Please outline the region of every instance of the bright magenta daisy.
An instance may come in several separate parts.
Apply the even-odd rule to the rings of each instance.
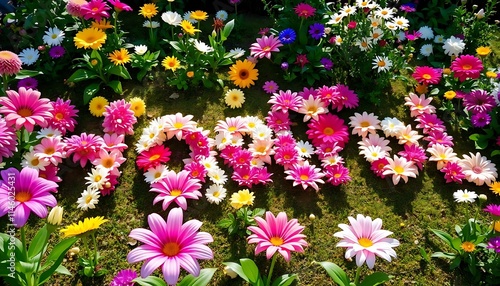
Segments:
[[[314,15],[316,9],[310,5],[306,3],[299,3],[294,9],[298,17],[306,19]]]
[[[430,85],[431,84],[438,84],[441,78],[442,74],[442,70],[440,69],[433,68],[428,66],[419,66],[417,67],[416,67],[414,72],[411,76],[418,82],[422,84]]]
[[[213,242],[212,236],[206,232],[199,232],[202,222],[193,219],[183,223],[183,211],[179,208],[174,208],[169,213],[166,222],[160,215],[153,213],[148,216],[148,225],[151,230],[141,228],[133,229],[128,236],[145,244],[132,250],[127,256],[128,263],[135,263],[141,261],[145,261],[141,268],[141,277],[145,278],[153,273],[157,268],[161,267],[165,281],[169,285],[176,285],[179,278],[181,267],[189,273],[197,277],[200,273],[200,267],[198,259],[208,260],[213,258],[213,252],[206,244]]]
[[[41,218],[45,218],[48,214],[47,206],[53,207],[57,205],[57,201],[51,192],[57,191],[58,185],[54,182],[39,177],[38,170],[27,167],[19,171],[15,168],[10,168],[0,172],[1,177],[0,184],[0,217],[9,213],[9,218],[14,225],[19,228],[25,225],[32,211]],[[8,212],[12,210],[12,195],[14,195],[13,216]]]
[[[327,182],[328,182],[335,186],[341,185],[351,181],[352,180],[350,176],[349,177],[349,172],[348,168],[347,168],[341,164],[335,164],[337,165],[332,165],[326,166],[325,171],[325,177],[327,178]]]
[[[107,18],[110,16],[108,12],[107,11],[111,9],[103,0],[92,0],[89,2],[81,6],[81,11],[83,15],[83,16],[86,20],[93,19],[99,22],[102,18]]]
[[[308,138],[312,140],[314,145],[318,146],[326,142],[338,142],[339,146],[343,147],[347,143],[349,139],[349,134],[348,127],[344,124],[344,120],[341,119],[336,115],[330,113],[326,114],[321,114],[318,116],[318,120],[313,120],[308,124],[309,130],[306,131],[306,134],[308,134]]]
[[[250,55],[259,58],[267,57],[269,60],[272,52],[279,52],[279,47],[283,46],[283,45],[277,37],[275,39],[274,35],[270,35],[272,36],[264,36],[261,38],[257,39],[257,42],[252,44],[250,48]]]
[[[293,180],[293,186],[301,185],[304,190],[309,186],[313,188],[317,191],[319,191],[318,183],[323,184],[325,183],[321,178],[325,176],[322,172],[320,168],[315,168],[315,165],[309,165],[308,161],[305,161],[302,165],[298,164],[292,165],[290,169],[285,171],[288,176],[284,179],[289,180]]]
[[[64,137],[67,131],[73,132],[76,124],[77,124],[75,117],[77,117],[78,110],[76,109],[74,105],[71,105],[71,100],[65,100],[59,98],[54,102],[50,102],[53,108],[52,113],[53,117],[48,121],[48,126],[53,128],[59,130]]]
[[[269,94],[272,94],[278,91],[279,89],[279,87],[277,83],[272,80],[270,81],[266,81],[263,86],[264,91]]]
[[[202,187],[198,179],[193,178],[188,171],[183,170],[177,174],[175,171],[168,171],[165,177],[160,181],[152,184],[150,191],[159,193],[154,200],[153,204],[162,201],[163,210],[166,210],[173,201],[185,211],[187,207],[187,203],[186,199],[197,199],[203,195],[198,190]]]
[[[13,90],[6,90],[7,97],[0,97],[0,113],[4,114],[6,122],[10,126],[15,125],[15,128],[19,130],[23,127],[29,132],[32,132],[35,126],[38,125],[42,127],[46,127],[50,118],[52,117],[52,106],[50,103],[49,99],[44,98],[40,98],[41,93],[38,91],[21,87],[17,92]]]
[[[132,135],[134,133],[133,126],[137,121],[136,117],[134,116],[134,112],[130,108],[131,104],[122,99],[110,103],[110,105],[106,106],[103,114],[104,116],[104,120],[102,124],[104,128],[104,132],[108,133],[112,133]]]
[[[84,168],[88,161],[92,162],[97,158],[99,153],[101,149],[104,144],[103,138],[98,135],[92,134],[81,133],[79,137],[78,135],[73,135],[69,138],[65,138],[66,148],[66,157],[73,155],[73,162],[75,163],[80,162],[81,167]]]
[[[163,145],[157,145],[152,147],[148,150],[143,151],[136,159],[136,163],[141,170],[145,171],[149,169],[149,168],[153,168],[163,163],[167,163],[170,159],[171,152],[169,148]]]
[[[486,206],[486,208],[482,209],[486,212],[487,212],[498,220],[500,217],[500,205],[490,204]]]
[[[347,108],[352,109],[357,107],[359,103],[359,99],[357,94],[347,86],[341,84],[337,84],[335,87],[335,94],[333,95],[332,102],[332,109],[336,109],[337,111],[341,111],[344,107]]]
[[[119,12],[124,11],[132,11],[133,9],[128,5],[124,3],[119,0],[109,0],[110,4],[112,4],[114,7],[115,11]]]
[[[0,163],[2,163],[2,159],[11,157],[17,149],[17,137],[15,129],[11,126],[8,126],[4,118],[0,115]]]
[[[285,91],[280,91],[274,94],[267,103],[272,105],[271,109],[273,112],[280,111],[284,113],[288,112],[288,110],[297,111],[301,107],[302,103],[302,98],[298,96],[296,92],[293,92],[289,90]]]
[[[309,244],[305,241],[306,235],[302,234],[304,227],[299,224],[297,219],[288,220],[287,216],[285,212],[280,212],[276,217],[268,210],[265,215],[266,219],[256,216],[255,219],[257,226],[251,226],[247,228],[253,233],[247,239],[249,244],[256,243],[255,254],[256,255],[264,251],[266,252],[266,259],[271,259],[276,252],[280,253],[287,262],[291,260],[291,251],[303,253],[305,248]]]
[[[378,218],[372,221],[371,217],[358,214],[356,218],[348,217],[351,225],[341,224],[338,225],[343,230],[335,233],[334,236],[341,238],[341,241],[335,246],[347,248],[345,255],[346,260],[356,255],[356,264],[359,268],[366,262],[367,266],[371,269],[374,267],[376,256],[378,256],[390,262],[392,257],[396,258],[396,252],[391,248],[399,246],[399,241],[395,239],[386,237],[394,233],[381,229],[382,225],[382,220]]]
[[[475,79],[479,78],[480,74],[483,69],[483,65],[480,59],[474,56],[470,55],[463,55],[456,58],[452,63],[450,67],[453,72],[455,78],[457,78],[463,82],[468,78]]]

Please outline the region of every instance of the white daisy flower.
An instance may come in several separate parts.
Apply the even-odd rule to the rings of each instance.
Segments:
[[[298,141],[295,147],[295,148],[298,152],[299,156],[307,158],[310,158],[312,153],[313,155],[314,153],[314,148],[312,144],[306,141]]]
[[[347,15],[352,15],[356,14],[356,6],[344,5],[346,6],[343,6],[339,12],[344,14]]]
[[[215,50],[210,46],[209,46],[205,43],[201,41],[195,40],[194,41],[194,45],[196,49],[202,53],[207,53],[212,52]]]
[[[248,131],[248,132],[252,132],[255,128],[261,125],[263,125],[263,121],[259,118],[256,116],[247,116],[244,118],[245,122],[245,126]]]
[[[170,11],[166,11],[168,12],[164,12],[161,17],[163,21],[170,25],[174,26],[178,26],[180,25],[182,21],[182,17],[179,13]]]
[[[252,132],[252,138],[255,139],[265,140],[271,138],[273,134],[271,129],[266,125],[260,124],[262,125],[257,126]]]
[[[465,47],[465,43],[462,39],[452,36],[450,38],[445,41],[443,45],[444,53],[450,56],[453,56],[451,55],[457,56],[461,53],[462,53]]]
[[[169,170],[168,169],[165,165],[161,164],[160,164],[156,166],[148,169],[144,174],[145,178],[145,181],[150,184],[155,183],[166,177]]]
[[[443,35],[436,35],[434,38],[434,43],[436,43],[440,44],[444,43],[445,39]]]
[[[399,120],[400,119],[387,117],[381,122],[381,127],[387,137],[394,137],[398,135],[405,127],[404,123]]]
[[[62,135],[61,131],[60,131],[57,129],[50,127],[46,127],[48,128],[43,128],[38,131],[36,137],[38,139],[46,138],[61,137]]]
[[[420,53],[422,56],[426,56],[426,57],[430,56],[433,52],[433,45],[431,44],[424,44],[420,49]]]
[[[229,54],[235,59],[239,58],[243,56],[244,56],[245,52],[246,51],[241,48],[234,48],[229,51]]]
[[[145,45],[136,45],[135,47],[134,45],[134,50],[137,55],[142,55],[146,53],[148,49],[149,48]]]
[[[85,211],[89,209],[94,209],[96,204],[97,205],[99,201],[100,193],[96,188],[92,188],[91,186],[88,186],[86,190],[81,193],[81,196],[77,201],[78,206],[76,206],[84,211]]]
[[[50,46],[54,46],[59,45],[61,44],[65,37],[65,33],[56,27],[52,27],[47,30],[44,35],[43,38],[44,43]]]
[[[225,198],[227,193],[225,188],[221,185],[216,184],[212,184],[206,191],[205,195],[208,201],[208,202],[217,204],[217,205]]]
[[[39,170],[44,171],[46,166],[50,164],[50,160],[44,160],[40,159],[38,155],[35,154],[34,150],[31,150],[31,151],[24,154],[23,157],[21,164],[23,168],[29,167],[30,168]]]
[[[211,181],[215,184],[217,184],[222,185],[226,183],[227,179],[227,175],[225,175],[225,171],[220,168],[216,167],[210,170],[209,170],[207,174]]]
[[[392,18],[393,14],[394,13],[392,8],[387,7],[383,8],[379,7],[375,12],[375,16],[383,19],[388,20]]]
[[[158,28],[160,25],[160,23],[156,21],[153,21],[147,20],[143,23],[143,27],[150,28]]]
[[[85,185],[86,184],[89,184],[89,187],[94,188],[98,190],[102,189],[104,184],[108,181],[107,177],[109,174],[109,170],[105,168],[101,168],[97,167],[98,168],[92,168],[87,177],[85,177],[86,181]]]
[[[455,201],[460,203],[462,202],[469,203],[473,203],[477,197],[477,195],[474,191],[470,191],[470,192],[466,189],[464,190],[457,190],[457,191],[453,193],[453,198],[454,196]]]
[[[409,27],[409,20],[403,17],[394,17],[392,21],[399,29],[404,29]]]
[[[232,136],[230,132],[222,131],[223,132],[218,132],[215,138],[215,145],[216,145],[218,150],[222,150],[227,146],[231,144],[231,142]]]
[[[392,62],[388,57],[384,56],[376,56],[374,60],[373,61],[373,69],[377,69],[378,72],[385,72],[389,71],[392,66]]]
[[[383,34],[384,36],[383,30],[379,28],[374,28],[370,33],[370,35],[369,40],[370,40],[375,43],[377,43],[381,38],[382,40]]]
[[[202,159],[201,158],[200,162],[205,168],[209,173],[212,169],[213,170],[219,169],[218,166],[216,159],[213,157],[206,157]]]
[[[364,156],[367,161],[371,163],[372,162],[385,157],[389,154],[383,150],[380,146],[370,145],[372,146],[368,146],[360,151],[359,154]]]
[[[19,57],[23,64],[28,66],[34,64],[38,59],[40,55],[38,51],[39,50],[37,50],[33,48],[25,48],[19,55]]]
[[[363,38],[361,39],[356,41],[355,44],[355,45],[359,47],[361,51],[365,51],[369,50],[372,46],[372,43],[369,38]]]
[[[421,35],[420,37],[425,40],[429,40],[434,39],[434,33],[432,29],[428,26],[423,26],[417,31],[421,33]]]

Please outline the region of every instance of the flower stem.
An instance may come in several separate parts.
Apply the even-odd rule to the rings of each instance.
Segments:
[[[357,285],[359,284],[359,282],[361,271],[362,268],[360,267],[358,267],[356,272],[355,281],[354,279],[354,284]]]
[[[268,275],[266,283],[266,286],[269,286],[271,283],[271,279],[273,271],[278,255],[274,254],[272,260]]]
[[[26,260],[24,261],[28,261],[28,257],[26,243],[26,239],[25,226],[21,227],[21,241],[23,245],[23,254]]]
[[[98,261],[98,251],[97,244],[95,236],[95,234],[93,233],[91,234],[94,247],[94,264],[93,262],[94,270],[97,265]]]

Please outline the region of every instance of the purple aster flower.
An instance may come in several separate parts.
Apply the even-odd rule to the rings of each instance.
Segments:
[[[414,41],[420,38],[422,34],[421,33],[417,31],[412,31],[414,32],[410,33],[407,31],[405,31],[405,35],[407,40],[410,41]]]
[[[471,122],[473,126],[477,128],[481,128],[486,126],[490,124],[491,120],[491,116],[489,114],[480,112],[481,113],[473,114],[471,117]]]
[[[324,29],[325,31],[324,25],[323,25],[320,23],[313,23],[309,28],[309,33],[312,38],[318,40],[324,35]]]
[[[278,92],[279,88],[278,84],[275,82],[271,80],[272,81],[266,81],[264,85],[263,86],[264,91],[269,94],[274,94],[272,93]]]
[[[136,272],[134,270],[130,269],[125,269],[118,272],[110,284],[110,286],[133,286],[134,284],[133,280],[138,276]]]
[[[287,70],[289,66],[288,62],[283,62],[281,65],[281,69],[286,70]]]
[[[408,13],[414,12],[416,11],[415,4],[413,3],[406,3],[402,5],[401,4],[400,10]]]
[[[320,61],[320,62],[323,66],[325,69],[326,70],[330,71],[331,70],[333,66],[333,62],[330,59],[326,58],[322,58]]]
[[[65,53],[65,51],[64,47],[60,46],[52,46],[49,51],[49,56],[50,54],[51,58],[55,59],[63,57]]]
[[[490,238],[490,240],[488,242],[488,247],[489,249],[493,249],[496,253],[500,253],[500,237],[493,237],[495,238]]]
[[[19,80],[18,84],[18,88],[19,90],[22,86],[23,87],[27,89],[31,89],[36,90],[38,85],[38,81],[34,78],[31,77],[27,77],[20,80]]]
[[[463,104],[465,108],[473,113],[489,113],[496,105],[495,98],[487,92],[483,90],[476,90],[464,95]]]
[[[293,43],[296,39],[296,32],[291,28],[287,28],[279,33],[278,37],[282,44],[289,44]]]

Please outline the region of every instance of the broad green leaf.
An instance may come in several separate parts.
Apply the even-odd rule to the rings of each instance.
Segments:
[[[273,282],[272,286],[286,286],[290,285],[298,278],[297,274],[286,274],[279,277]]]
[[[434,252],[431,256],[431,257],[436,258],[438,258],[453,259],[457,256],[455,254],[451,253],[438,252]]]
[[[171,46],[176,50],[180,52],[183,52],[183,50],[180,43],[176,41],[168,41]]]
[[[153,276],[149,276],[145,278],[140,278],[140,277],[133,280],[133,282],[134,282],[142,286],[167,286],[166,282],[162,279],[158,277]]]
[[[84,103],[85,105],[89,103],[90,101],[100,89],[100,84],[102,83],[98,82],[100,83],[93,83],[87,86],[84,91]]]
[[[47,243],[49,234],[47,229],[47,225],[44,225],[36,234],[31,243],[28,250],[28,256],[30,259],[42,251],[42,249]]]
[[[390,280],[390,276],[385,273],[381,272],[376,272],[367,276],[358,286],[374,286],[382,284],[389,281]]]
[[[102,62],[102,58],[100,53],[96,50],[94,50],[91,52],[91,56],[89,57],[94,58],[95,58],[99,60],[101,62]]]
[[[500,150],[494,150],[493,152],[492,150],[491,157],[498,155],[500,155]]]
[[[334,263],[326,261],[322,261],[324,262],[316,262],[316,263],[321,265],[327,272],[329,276],[333,279],[335,283],[339,284],[341,286],[349,286],[350,284],[350,280],[345,272],[339,266]]]
[[[73,73],[67,80],[69,82],[78,82],[98,77],[97,73],[96,73],[93,71],[85,69],[79,69]]]
[[[452,240],[453,242],[452,236],[447,233],[443,231],[434,229],[431,229],[436,235],[444,241],[447,242],[450,247],[453,247]]]
[[[243,271],[248,278],[250,283],[257,283],[257,282],[260,278],[260,274],[257,266],[253,260],[247,258],[243,258],[239,260]]]
[[[226,24],[223,29],[221,35],[221,41],[225,41],[229,36],[234,27],[234,19],[226,23]]]
[[[112,88],[114,92],[118,94],[122,94],[123,92],[121,82],[117,80],[113,80],[115,81],[110,81],[107,85]]]
[[[122,77],[124,79],[131,79],[131,77],[127,69],[121,65],[115,65],[110,68],[109,67],[108,73]]]
[[[462,242],[460,238],[454,238],[452,241],[452,247],[456,250],[460,250],[461,248],[461,246]]]
[[[423,247],[419,247],[419,250],[422,257],[427,263],[430,263],[430,258],[428,254]]]
[[[47,281],[53,274],[57,270],[62,270],[59,268],[64,258],[65,254],[79,238],[77,237],[72,237],[63,240],[58,243],[53,249],[50,253],[46,260],[45,265],[42,266],[42,269],[44,269],[53,262],[52,266],[51,266],[45,271],[40,275],[39,285],[41,285]]]
[[[207,268],[201,270],[199,275],[196,277],[191,274],[184,277],[184,279],[180,281],[177,285],[180,286],[206,286],[211,280],[217,268]]]
[[[15,78],[18,80],[21,79],[29,77],[32,77],[43,74],[43,72],[39,71],[30,70],[26,70],[22,69],[17,73]]]
[[[240,264],[232,262],[223,262],[223,264],[229,267],[243,279],[247,282],[249,282],[249,280],[248,278],[243,271],[243,270]]]
[[[455,258],[450,265],[450,270],[452,270],[460,266],[461,262],[461,258],[462,257],[459,256],[455,257]]]
[[[72,276],[71,272],[64,266],[63,265],[59,265],[56,269],[55,272],[59,273],[60,274],[71,276]]]

